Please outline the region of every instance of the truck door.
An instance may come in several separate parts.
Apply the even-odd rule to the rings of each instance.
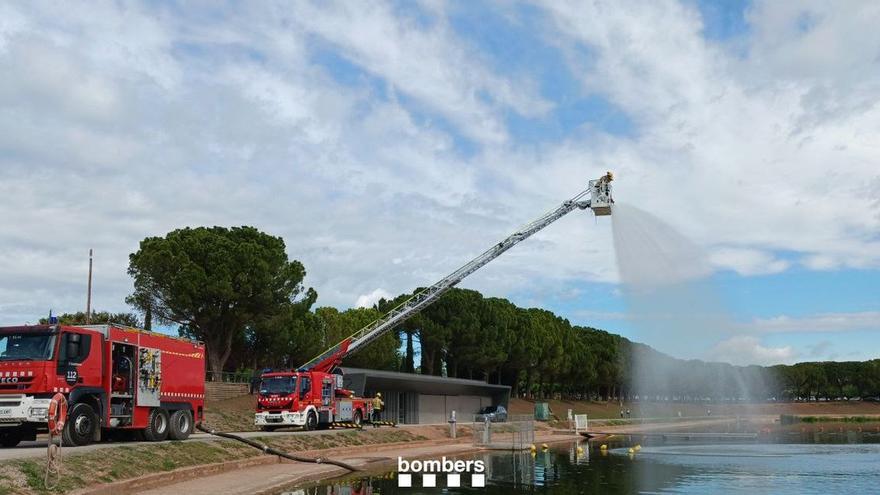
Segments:
[[[101,348],[101,339],[89,333],[65,332],[60,340],[59,347],[59,358],[57,364],[57,373],[66,383],[68,387],[83,386],[101,387],[103,374],[103,362]]]
[[[299,396],[298,396],[300,404],[304,404],[310,401],[311,379],[307,376],[301,376],[299,380]]]
[[[322,399],[322,405],[326,407],[330,406],[332,401],[333,393],[333,382],[330,378],[326,377],[322,381],[322,391],[321,395]]]

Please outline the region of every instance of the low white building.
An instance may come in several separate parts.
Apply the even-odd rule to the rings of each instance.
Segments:
[[[385,405],[381,419],[402,424],[429,424],[446,423],[454,409],[459,422],[470,422],[475,414],[483,407],[493,405],[501,405],[507,408],[510,395],[510,386],[488,384],[483,381],[386,371],[342,367],[345,387],[364,397],[371,397],[381,391]]]

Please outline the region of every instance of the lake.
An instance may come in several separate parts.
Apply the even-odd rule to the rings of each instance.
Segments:
[[[395,473],[389,472],[343,478],[284,492],[299,495],[440,494],[493,494],[530,493],[579,494],[650,493],[690,494],[721,493],[778,494],[875,493],[880,492],[880,444],[741,444],[699,445],[687,444],[646,446],[632,456],[625,448],[613,448],[604,452],[583,442],[584,450],[580,454],[575,443],[559,445],[536,454],[503,452],[484,453],[472,458],[483,459],[486,467],[486,488],[446,488],[444,475],[437,475],[437,488],[423,488],[419,476],[413,476],[413,488],[399,488]],[[462,485],[470,485],[469,475],[461,475]]]

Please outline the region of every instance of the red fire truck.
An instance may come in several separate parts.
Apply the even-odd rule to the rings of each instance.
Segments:
[[[46,325],[0,327],[0,445],[11,448],[23,440],[34,440],[37,434],[47,431],[49,402],[59,392],[67,398],[68,412],[62,435],[64,445],[84,445],[101,439],[103,433],[118,430],[132,431],[149,441],[187,438],[193,429],[194,422],[203,420],[204,394],[205,351],[202,343],[119,325],[111,324],[82,326]]]
[[[612,173],[608,172],[598,179],[588,181],[588,188],[532,222],[524,226],[433,285],[420,291],[378,319],[293,371],[263,374],[254,424],[268,430],[283,426],[300,426],[310,429],[331,425],[336,422],[352,422],[358,425],[371,417],[371,400],[355,397],[352,391],[343,388],[343,378],[339,367],[346,356],[364,348],[367,344],[396,327],[434,302],[465,278],[519,243],[573,211],[591,209],[596,216],[611,216],[613,201],[611,191]]]
[[[297,426],[309,430],[326,427],[338,423],[347,423],[359,427],[364,420],[369,420],[372,410],[372,404],[370,400],[353,396],[353,392],[344,388],[342,382],[342,375],[320,371],[314,371],[301,373],[286,371],[262,374],[255,423],[265,431],[271,431],[279,427]]]

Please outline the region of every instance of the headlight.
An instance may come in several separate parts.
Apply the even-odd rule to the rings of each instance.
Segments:
[[[48,408],[42,407],[31,407],[29,410],[29,416],[32,417],[43,418],[47,418],[48,414]]]

